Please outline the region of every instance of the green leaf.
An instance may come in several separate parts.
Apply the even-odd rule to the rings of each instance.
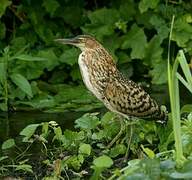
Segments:
[[[84,138],[84,133],[83,131],[77,132],[72,131],[68,130],[65,130],[64,133],[63,144],[67,149],[71,149],[72,147],[73,151],[75,149],[73,148],[78,146],[81,141],[82,143],[82,141],[85,137]]]
[[[162,58],[163,48],[161,46],[161,40],[160,36],[155,35],[150,41],[147,45],[145,51],[145,57],[144,62],[146,65],[155,66],[155,65],[163,60]]]
[[[8,158],[8,156],[1,156],[0,159],[0,161],[4,161],[3,160]]]
[[[45,7],[46,11],[49,13],[50,13],[51,16],[55,15],[54,14],[54,13],[60,5],[56,0],[44,0],[42,6]]]
[[[76,125],[75,124],[75,128],[89,129],[93,129],[96,128],[99,123],[100,123],[99,118],[94,115],[96,114],[86,114],[84,115],[80,118],[75,121]]]
[[[153,159],[155,156],[155,154],[151,149],[147,148],[145,148],[142,144],[141,147],[143,151],[144,151],[149,158]]]
[[[87,155],[89,156],[91,153],[91,146],[92,145],[88,144],[82,143],[84,144],[80,144],[79,151],[80,154]]]
[[[179,47],[187,47],[187,42],[192,40],[191,33],[192,35],[192,27],[191,23],[188,23],[186,17],[184,16],[182,16],[176,19],[174,24],[172,36],[172,40],[176,41]]]
[[[77,63],[78,61],[78,57],[79,53],[78,49],[74,48],[70,48],[72,49],[65,50],[63,54],[60,56],[59,61],[62,62],[63,62],[72,66],[73,65]]]
[[[71,168],[71,167],[77,171],[79,171],[80,167],[81,169],[81,165],[82,165],[84,161],[84,157],[81,155],[77,155],[79,156],[72,156],[67,159],[64,163],[69,167]]]
[[[55,127],[54,130],[55,135],[53,139],[53,140],[56,139],[60,141],[64,140],[63,139],[62,131],[60,127]]]
[[[30,140],[29,139],[35,132],[37,128],[40,124],[31,124],[29,125],[23,129],[20,133],[20,135],[21,135],[25,136],[24,141]]]
[[[8,149],[14,146],[15,146],[15,142],[14,139],[10,138],[12,139],[9,139],[3,142],[2,146],[2,150]]]
[[[101,39],[105,36],[113,34],[115,27],[115,23],[119,21],[120,17],[120,16],[119,12],[115,9],[110,9],[102,8],[89,13],[88,16],[91,22],[90,24],[85,24],[84,28],[83,26],[82,28],[85,33],[91,34],[95,36],[99,39]]]
[[[94,167],[101,168],[109,168],[113,165],[113,161],[109,156],[103,155],[99,157],[95,159],[94,158],[93,164],[96,166]]]
[[[170,174],[170,177],[174,179],[192,179],[192,172],[182,172],[184,173],[180,172],[174,172]]]
[[[112,25],[119,20],[120,17],[118,11],[116,9],[112,9],[102,8],[103,9],[99,9],[92,12],[88,14],[88,16],[92,24],[104,24],[102,25],[107,24]]]
[[[154,15],[150,18],[149,22],[150,20],[150,22],[155,28],[158,33],[159,36],[157,37],[159,37],[161,41],[159,42],[162,42],[162,40],[168,37],[169,32],[169,28],[165,21],[165,19],[164,19],[160,16]]]
[[[3,85],[6,79],[6,76],[7,72],[5,71],[8,71],[4,68],[6,68],[5,63],[1,62],[0,63],[0,81]]]
[[[154,67],[149,73],[152,77],[152,83],[155,84],[162,84],[167,82],[167,70],[166,65],[167,67],[167,62],[163,60],[159,61],[161,62],[157,62],[156,66],[155,64]]]
[[[159,0],[141,0],[139,4],[139,9],[141,13],[146,12],[149,8],[154,9],[156,8],[159,2]]]
[[[192,104],[188,104],[184,105],[181,109],[181,113],[185,113],[185,112],[189,113],[192,112]]]
[[[32,166],[27,164],[18,164],[20,165],[15,165],[16,167],[15,171],[16,170],[17,171],[21,171],[21,170],[25,172],[28,172],[33,173]]]
[[[132,49],[131,54],[131,58],[136,59],[142,59],[144,57],[146,45],[147,45],[147,41],[144,31],[135,24],[133,25],[132,25],[131,29],[124,37],[124,42],[122,44],[122,49],[126,49],[130,48]],[[139,41],[139,45],[138,43]]]
[[[1,17],[4,13],[6,9],[9,5],[11,5],[12,2],[8,0],[1,0],[0,11],[0,19]]]
[[[117,144],[115,147],[111,148],[110,153],[110,157],[114,158],[118,156],[118,155],[125,154],[126,150],[126,146],[123,144]]]
[[[13,82],[24,92],[31,97],[33,97],[31,86],[27,79],[23,76],[21,74],[13,73],[15,74],[11,74],[10,77]]]
[[[47,59],[46,58],[38,57],[34,57],[30,55],[26,54],[21,54],[16,56],[13,58],[25,61],[47,61]]]

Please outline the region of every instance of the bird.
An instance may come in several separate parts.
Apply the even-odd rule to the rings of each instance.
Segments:
[[[149,94],[139,85],[131,80],[126,78],[117,68],[116,64],[109,52],[104,48],[102,44],[93,37],[89,35],[79,35],[75,37],[67,39],[56,39],[55,41],[59,43],[64,44],[72,45],[77,47],[81,49],[81,54],[79,55],[78,62],[83,81],[88,90],[92,92],[109,110],[118,114],[126,118],[136,117],[137,118],[149,119],[153,119],[158,122],[162,123],[166,123],[167,119],[167,112],[160,107],[155,100],[151,98]]]
[[[89,35],[79,35],[75,37],[67,39],[56,39],[55,41],[62,44],[72,45],[77,47],[81,50],[81,54],[79,55],[78,62],[83,81],[88,90],[90,91],[111,111],[118,114],[121,117],[131,120],[140,118],[149,120],[152,119],[162,124],[166,124],[167,120],[167,111],[159,106],[155,100],[151,98],[149,94],[140,86],[136,83],[131,80],[126,78],[117,68],[116,64],[109,52],[93,37]],[[120,121],[120,129],[116,136],[112,140],[108,145],[107,148],[111,148],[116,141],[121,137],[125,128],[123,122],[124,121]],[[130,137],[127,143],[128,145],[125,155],[124,159],[127,160],[128,159],[129,149],[132,137],[133,131],[132,125],[130,124]]]

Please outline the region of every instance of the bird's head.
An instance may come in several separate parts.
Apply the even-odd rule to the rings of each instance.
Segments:
[[[73,38],[67,39],[56,39],[55,41],[60,43],[62,44],[66,44],[73,45],[81,49],[81,51],[84,51],[90,49],[94,49],[100,46],[101,46],[92,36],[86,35],[79,35]]]

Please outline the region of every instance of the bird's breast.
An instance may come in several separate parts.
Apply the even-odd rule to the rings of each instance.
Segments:
[[[84,83],[90,92],[91,91],[98,99],[102,100],[102,95],[97,88],[94,82],[93,72],[92,71],[90,66],[91,66],[90,62],[91,62],[85,54],[86,53],[82,52],[79,57],[78,59],[78,63],[80,68],[80,70],[82,77]]]

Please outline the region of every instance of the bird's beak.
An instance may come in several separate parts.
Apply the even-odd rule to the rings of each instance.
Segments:
[[[68,44],[73,45],[77,45],[81,42],[79,40],[75,38],[70,38],[72,39],[56,39],[53,41],[63,44]]]

